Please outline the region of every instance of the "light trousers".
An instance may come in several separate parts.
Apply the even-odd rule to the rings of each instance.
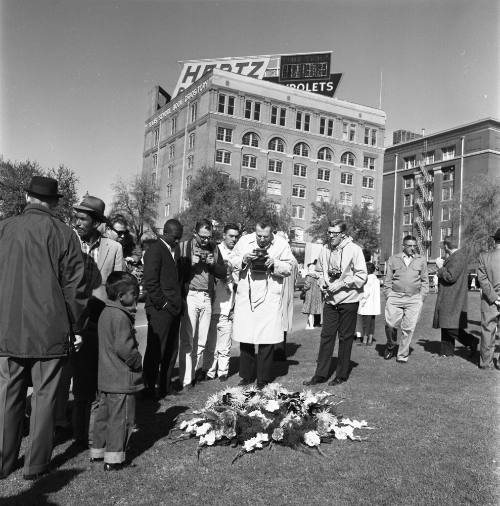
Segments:
[[[421,294],[408,295],[399,293],[391,292],[387,299],[385,309],[385,318],[386,326],[394,329],[400,327],[401,331],[400,345],[398,349],[397,358],[406,361],[409,356],[410,346],[413,334],[420,315],[423,303]],[[396,345],[397,338],[396,333],[386,332],[387,338],[387,349],[393,349]]]
[[[205,349],[205,357],[208,361],[212,357],[212,362],[206,375],[211,378],[218,376],[227,376],[229,371],[229,366],[232,338],[232,317],[222,314],[212,314],[210,327],[207,341],[207,345]]]
[[[180,378],[184,387],[191,384],[194,379],[194,375],[197,368],[204,364],[207,371],[213,360],[208,356],[205,362],[204,355],[211,318],[212,308],[211,299],[208,292],[192,291],[190,290],[186,298],[187,307],[181,319],[180,330],[179,363],[179,372]]]
[[[495,340],[498,327],[500,323],[500,311],[495,304],[489,304],[486,300],[482,299],[481,302],[481,332],[480,355],[480,366],[486,368],[492,368],[495,346]]]

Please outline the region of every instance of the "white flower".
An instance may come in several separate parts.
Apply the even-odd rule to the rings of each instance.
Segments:
[[[184,430],[188,425],[188,423],[185,419],[184,422],[183,420],[179,426],[180,430]]]
[[[206,434],[212,427],[210,423],[203,423],[202,425],[197,427],[196,430],[196,436],[202,436]]]
[[[250,452],[256,448],[262,448],[262,443],[268,441],[269,437],[267,433],[257,433],[256,436],[244,442],[243,447],[243,448],[246,452]]]
[[[262,425],[264,429],[268,427],[270,425],[271,421],[270,419],[265,416],[262,412],[258,410],[251,411],[253,412],[248,413],[248,416],[254,418],[258,418],[262,424]]]
[[[320,438],[317,432],[315,431],[309,431],[304,434],[304,441],[309,447],[319,446],[321,442]]]
[[[216,435],[214,431],[212,430],[205,435],[205,441],[208,446],[213,446],[216,440]]]
[[[263,442],[265,441],[269,441],[269,435],[266,433],[257,433],[256,437],[261,441]]]
[[[279,402],[275,400],[269,400],[264,407],[265,410],[269,412],[274,412],[278,410],[279,410],[280,406]]]
[[[284,434],[284,432],[282,428],[278,427],[279,428],[275,428],[272,434],[272,439],[276,441],[280,441],[283,440]]]
[[[349,418],[345,418],[341,420],[341,424],[348,425],[354,428],[364,428],[362,427],[368,428],[368,423],[364,420],[360,421],[354,420],[350,420]]]
[[[335,436],[336,439],[343,440],[348,439],[346,438],[353,439],[357,439],[353,434],[354,428],[350,426],[345,426],[341,427],[337,426],[334,426],[333,429]]]

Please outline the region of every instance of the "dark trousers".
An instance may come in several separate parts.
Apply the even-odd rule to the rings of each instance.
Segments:
[[[453,356],[455,347],[455,340],[458,340],[463,346],[467,346],[472,347],[475,343],[474,337],[463,329],[447,329],[441,328],[441,354],[448,356]]]
[[[147,307],[147,313],[148,323],[147,342],[143,367],[143,374],[147,389],[153,391],[157,385],[161,394],[169,393],[171,389],[171,381],[179,349],[179,330],[180,316],[174,316],[169,312],[165,310],[158,310],[153,307]]]
[[[362,327],[362,335],[365,336],[373,335],[374,334],[375,322],[375,315],[360,315],[361,319]]]
[[[31,398],[30,432],[25,453],[24,468],[24,475],[44,472],[48,469],[52,452],[54,425],[54,414],[57,388],[63,363],[66,358],[40,359],[22,359],[7,357],[0,357],[0,474],[8,474],[13,471],[21,444],[23,424],[24,420],[28,385],[31,379],[33,386],[33,392]]]
[[[337,333],[339,337],[338,359],[336,371],[336,378],[347,379],[349,371],[350,359],[357,317],[358,302],[335,305],[325,303],[323,311],[323,323],[315,376],[328,379],[332,355],[334,350]]]
[[[248,343],[240,343],[240,353],[239,374],[242,379],[249,380],[257,379],[257,381],[265,382],[269,382],[273,380],[272,373],[274,344],[259,344],[257,355],[255,353],[255,345]]]
[[[133,430],[135,418],[135,394],[99,392],[99,407],[96,414],[93,432],[93,445],[90,453],[91,458],[103,458],[106,463],[121,463],[125,461],[125,452]]]

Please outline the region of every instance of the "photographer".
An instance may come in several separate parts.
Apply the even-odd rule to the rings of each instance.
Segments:
[[[256,224],[255,232],[242,237],[236,245],[230,260],[238,284],[235,301],[233,327],[233,339],[240,342],[240,385],[248,385],[257,379],[257,387],[262,388],[272,380],[271,373],[274,345],[283,341],[281,302],[283,287],[283,278],[289,276],[292,268],[293,256],[287,241],[273,234],[269,222],[262,220]],[[255,345],[259,345],[257,358],[255,354]]]
[[[323,312],[323,324],[320,345],[317,362],[316,372],[310,380],[304,382],[305,385],[313,385],[324,382],[328,379],[330,366],[337,333],[339,337],[338,359],[335,378],[328,385],[334,386],[347,381],[349,370],[350,358],[356,323],[358,306],[363,287],[367,279],[367,271],[363,251],[346,233],[347,224],[341,220],[334,220],[328,228],[328,243],[322,247],[318,260],[317,269],[320,273],[319,283],[325,295],[325,302]]]
[[[195,379],[199,381],[205,379],[206,373],[212,364],[210,357],[204,357],[204,352],[211,320],[212,306],[214,295],[214,278],[226,279],[227,269],[222,258],[212,241],[212,225],[210,221],[203,219],[196,223],[195,230],[192,239],[180,243],[180,257],[179,262],[184,301],[185,305],[181,320],[180,329],[179,373],[183,388],[191,388]]]

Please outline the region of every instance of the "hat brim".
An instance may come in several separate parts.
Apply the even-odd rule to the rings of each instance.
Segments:
[[[42,194],[32,191],[28,188],[24,188],[24,191],[30,195],[32,195],[36,197],[49,198],[62,198],[63,196],[63,194],[59,194],[59,193],[51,195]]]
[[[89,214],[98,218],[102,221],[106,221],[106,219],[104,215],[92,208],[86,206],[82,206],[81,205],[77,206],[73,206],[74,211],[81,211]]]

